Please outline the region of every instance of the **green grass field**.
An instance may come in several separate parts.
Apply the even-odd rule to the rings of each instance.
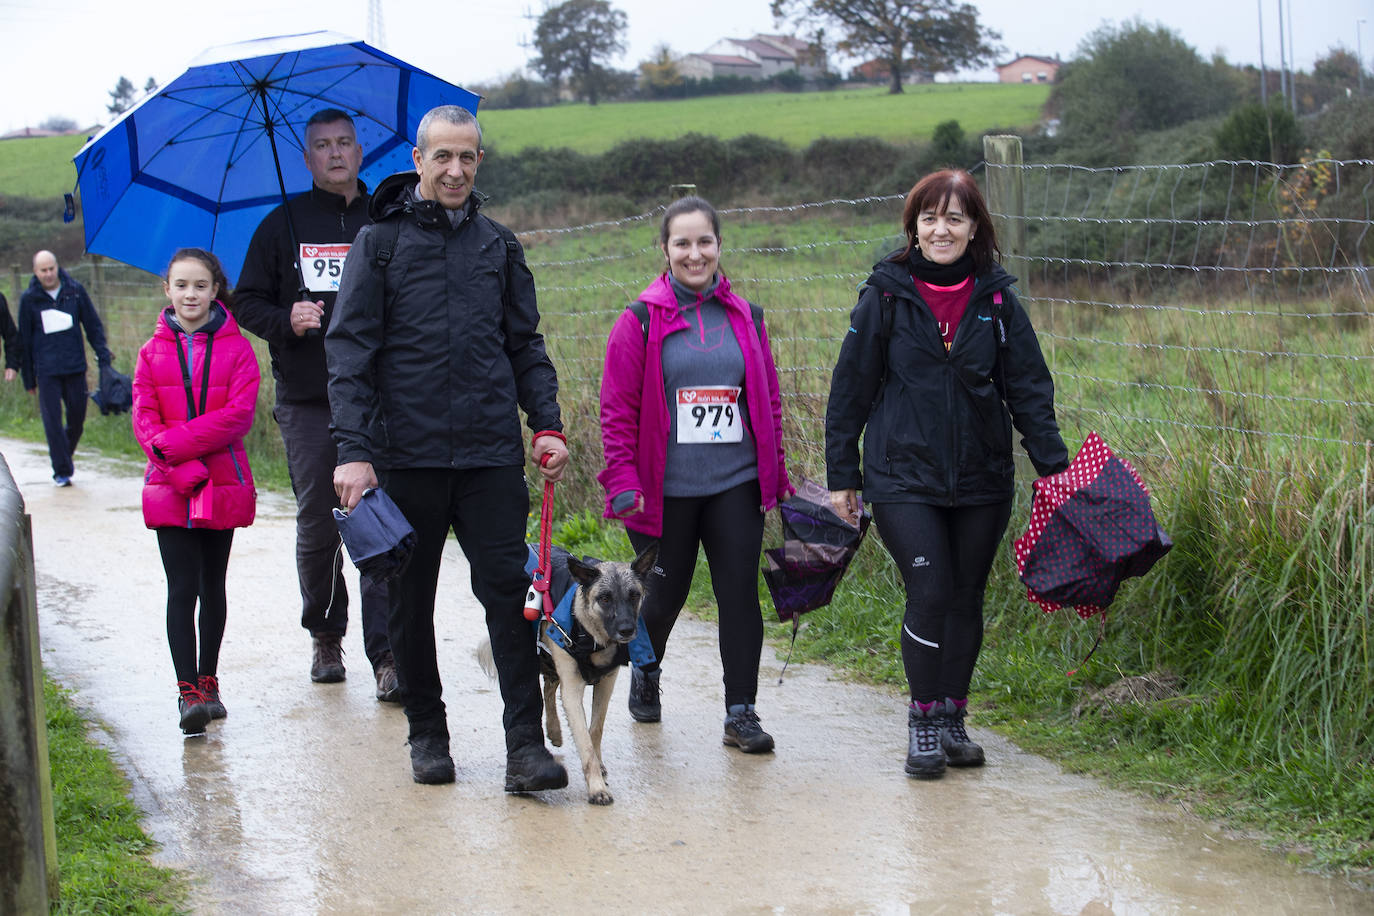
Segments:
[[[645,136],[664,139],[695,132],[726,139],[751,133],[784,141],[799,149],[822,137],[873,136],[896,144],[928,140],[936,124],[956,119],[970,136],[991,128],[1029,127],[1038,121],[1050,87],[1040,85],[973,83],[910,86],[902,95],[891,96],[882,87],[844,88],[829,92],[752,94],[705,97],[676,101],[609,103],[597,105],[571,104],[542,109],[479,110],[485,145],[494,150],[518,150],[533,146],[568,147],[582,153],[601,153],[623,140]]]
[[[28,197],[42,197],[57,196],[72,190],[76,183],[76,173],[72,158],[86,142],[86,136],[66,136],[0,140],[0,209],[3,209],[3,197],[9,195]]]
[[[618,142],[638,137],[670,138],[693,132],[717,135],[723,139],[750,133],[781,140],[799,149],[821,137],[875,136],[896,143],[928,140],[936,124],[956,119],[970,136],[989,128],[1029,127],[1037,122],[1048,95],[1048,86],[977,83],[910,86],[903,95],[889,96],[882,87],[844,88],[829,92],[745,94],[665,101],[562,105],[550,108],[479,111],[487,146],[497,151],[514,151],[534,146],[567,147],[584,154],[602,153]],[[49,198],[72,190],[77,178],[71,159],[86,141],[85,135],[0,141],[0,195]]]

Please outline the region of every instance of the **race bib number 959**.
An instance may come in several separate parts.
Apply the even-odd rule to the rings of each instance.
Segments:
[[[739,411],[739,387],[718,386],[708,387],[679,388],[677,392],[677,440],[679,444],[741,442],[743,438],[743,426]]]
[[[349,243],[314,244],[310,243],[301,243],[299,247],[299,259],[305,284],[311,292],[337,292],[344,263],[351,247]]]

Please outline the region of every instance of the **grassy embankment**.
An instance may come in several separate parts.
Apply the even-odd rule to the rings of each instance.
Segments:
[[[88,726],[61,687],[44,680],[60,875],[59,899],[52,908],[54,914],[96,914],[133,913],[155,916],[185,912],[186,886],[175,871],[154,866],[147,860],[153,846],[139,824],[142,814],[129,798],[127,784],[107,751],[88,736]]]

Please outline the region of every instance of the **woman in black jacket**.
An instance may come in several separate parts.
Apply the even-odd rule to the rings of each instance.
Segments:
[[[876,265],[856,304],[833,374],[826,420],[827,477],[836,513],[857,524],[862,489],[884,542],[902,573],[907,601],[900,639],[910,691],[908,776],[939,777],[950,766],[978,766],[984,762],[983,748],[969,740],[963,724],[968,690],[983,637],[983,591],[1011,512],[1013,489],[1012,424],[1039,475],[1057,473],[1069,464],[1054,414],[1053,383],[1028,317],[1010,289],[1014,280],[994,259],[1000,253],[984,198],[968,172],[945,169],[922,178],[908,194],[902,218],[908,243]]]

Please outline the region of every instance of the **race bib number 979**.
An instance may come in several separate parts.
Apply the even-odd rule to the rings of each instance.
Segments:
[[[301,243],[299,247],[299,261],[306,286],[312,292],[337,292],[344,263],[351,247],[349,243],[314,244],[310,243]]]
[[[739,411],[739,387],[715,386],[707,387],[679,388],[677,392],[677,441],[681,444],[706,444],[743,441],[743,426]]]

